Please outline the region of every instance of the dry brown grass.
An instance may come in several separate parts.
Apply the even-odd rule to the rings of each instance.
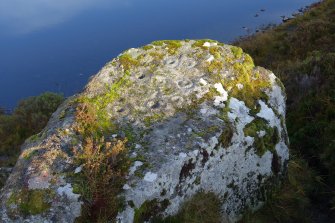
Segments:
[[[77,222],[114,222],[119,209],[123,206],[123,200],[118,196],[121,192],[130,163],[127,157],[127,146],[126,148],[127,139],[118,139],[108,140],[102,135],[106,134],[99,126],[95,109],[90,103],[83,103],[78,105],[76,112],[76,124],[75,129],[83,138],[83,144],[82,149],[73,150],[77,163],[82,166],[82,171],[74,176],[75,186],[75,190],[82,195],[84,203],[82,207],[82,213],[81,217],[77,219]]]

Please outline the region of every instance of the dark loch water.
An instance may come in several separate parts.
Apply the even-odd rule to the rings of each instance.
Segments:
[[[274,23],[279,23],[282,15],[289,16],[300,8],[316,1],[313,0],[151,0],[0,0],[0,107],[13,108],[20,99],[47,91],[61,92],[68,96],[80,91],[90,76],[94,74],[107,62],[124,50],[133,47],[137,47],[158,39],[189,39],[210,38],[228,43],[241,35],[248,34],[246,28],[253,30],[263,24]]]

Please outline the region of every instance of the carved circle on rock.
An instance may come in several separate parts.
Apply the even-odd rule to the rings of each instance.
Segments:
[[[179,80],[177,83],[177,84],[180,88],[184,88],[188,89],[192,87],[193,85],[192,81],[187,79],[182,79],[184,80]]]
[[[141,80],[145,78],[147,76],[145,74],[141,73],[135,75],[136,77],[137,78]]]
[[[179,96],[175,96],[171,98],[171,100],[173,103],[174,104],[178,106],[181,106],[182,105],[184,101],[183,97]]]
[[[158,109],[160,106],[160,102],[158,101],[154,103],[151,107],[153,109]]]
[[[166,60],[164,64],[168,67],[172,68],[176,68],[178,65],[179,60],[176,58],[170,58],[166,59]]]
[[[188,72],[191,74],[192,74],[192,76],[196,77],[200,77],[199,78],[204,76],[207,75],[200,70],[194,67],[193,68],[189,68]]]
[[[197,64],[198,63],[194,60],[190,59],[187,59],[182,62],[182,66],[187,68],[188,69],[195,67]]]
[[[161,76],[155,76],[153,79],[154,84],[155,82],[159,85],[165,85],[166,83],[167,82],[165,77]]]
[[[128,110],[126,106],[121,106],[117,105],[113,107],[114,112],[117,114],[123,115],[127,115],[129,112],[129,108]]]
[[[160,101],[154,100],[149,100],[146,105],[148,107],[146,108],[153,109],[159,109],[163,107],[164,107],[164,103]]]

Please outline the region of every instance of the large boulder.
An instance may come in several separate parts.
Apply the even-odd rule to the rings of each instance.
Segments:
[[[1,193],[1,217],[3,222],[71,222],[79,219],[83,212],[97,208],[110,199],[122,200],[122,206],[114,207],[115,214],[110,216],[121,223],[150,221],[154,217],[164,217],[177,214],[185,201],[200,192],[212,192],[221,202],[222,217],[233,222],[239,219],[245,211],[256,210],[264,203],[268,189],[277,186],[285,173],[289,157],[288,144],[285,122],[285,94],[283,86],[272,72],[260,67],[255,67],[251,58],[239,48],[210,40],[186,40],[184,41],[157,41],[141,48],[129,49],[110,62],[96,75],[91,79],[83,92],[68,99],[53,115],[46,128],[39,134],[27,140],[22,149],[22,153],[13,171]],[[97,165],[102,165],[100,160],[109,160],[105,166],[106,184],[115,185],[115,181],[122,182],[121,188],[117,189],[113,197],[94,197],[94,193],[87,194],[97,182],[90,182],[90,178]],[[121,160],[123,164],[114,165],[111,172],[107,171],[110,159],[115,160],[116,156],[110,155],[107,151],[111,144],[116,148],[126,151]],[[148,204],[155,206],[152,212],[143,214]],[[93,146],[98,140],[103,140],[103,146]],[[92,145],[95,150],[87,155],[87,148]],[[95,154],[104,151],[107,159]],[[100,158],[94,164],[92,157]],[[96,181],[105,177],[96,177]],[[91,209],[87,209],[87,205],[91,205]],[[113,173],[119,177],[112,177]]]

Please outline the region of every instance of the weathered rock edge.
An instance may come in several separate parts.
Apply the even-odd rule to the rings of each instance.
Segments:
[[[158,41],[141,48],[128,50],[107,64],[98,74],[94,76],[81,94],[71,97],[54,113],[47,126],[33,141],[28,139],[22,148],[22,153],[0,196],[1,200],[1,218],[3,222],[73,222],[80,215],[82,202],[80,194],[74,193],[71,176],[81,170],[75,163],[72,148],[80,149],[82,145],[81,138],[74,132],[76,101],[80,98],[87,98],[99,109],[107,114],[110,122],[117,127],[110,137],[118,136],[131,138],[129,145],[130,151],[129,156],[135,161],[129,171],[123,194],[127,205],[118,216],[119,222],[134,222],[134,216],[144,203],[151,201],[164,202],[168,204],[165,209],[158,213],[162,217],[176,214],[183,202],[199,191],[214,192],[222,202],[221,212],[232,221],[239,219],[242,213],[248,209],[254,210],[261,206],[266,197],[265,189],[278,181],[285,173],[289,156],[285,120],[285,92],[281,83],[272,72],[253,65],[252,59],[238,48],[210,40]]]

